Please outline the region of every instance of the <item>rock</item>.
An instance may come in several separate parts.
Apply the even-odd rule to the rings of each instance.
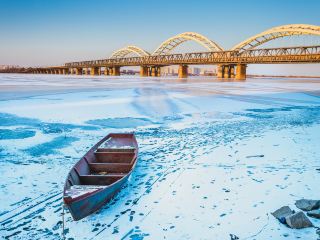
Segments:
[[[289,208],[291,207],[285,206],[284,206],[272,213],[271,214],[281,222],[284,223],[286,222],[284,221],[286,217],[293,214],[295,212]]]
[[[312,210],[307,212],[307,215],[314,218],[320,219],[320,209],[316,209],[318,210]]]
[[[313,227],[313,225],[309,219],[307,217],[301,210],[300,212],[298,212],[288,216],[285,218],[286,220],[287,225],[291,228],[298,229],[310,227]]]
[[[229,234],[230,236],[230,240],[238,240],[239,238],[239,237],[233,234]]]
[[[304,199],[300,199],[295,202],[296,207],[302,210],[306,211],[310,211],[315,209],[319,209],[320,207],[320,200],[314,200]]]

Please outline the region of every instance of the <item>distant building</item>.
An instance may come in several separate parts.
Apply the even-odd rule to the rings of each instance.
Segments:
[[[201,71],[201,68],[197,67],[193,67],[195,68],[192,68],[192,74],[197,76],[200,75]]]
[[[161,68],[161,74],[167,76],[172,76],[177,74],[177,73],[174,68],[175,67],[168,67],[170,66]]]
[[[20,68],[20,66],[16,65],[0,65],[0,70],[6,70],[11,69]]]

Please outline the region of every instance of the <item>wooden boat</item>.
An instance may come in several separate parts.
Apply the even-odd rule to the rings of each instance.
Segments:
[[[115,134],[114,133],[106,136],[90,149],[74,166],[69,173],[64,186],[63,199],[65,204],[68,208],[74,220],[79,220],[91,214],[99,209],[111,199],[122,187],[132,172],[136,165],[138,150],[138,145],[134,134]]]

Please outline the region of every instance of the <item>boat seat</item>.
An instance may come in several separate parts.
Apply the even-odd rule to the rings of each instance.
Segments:
[[[135,155],[135,153],[133,152],[95,152],[96,161],[102,163],[127,163],[127,164],[131,163]]]
[[[90,166],[91,173],[97,173],[101,172],[114,173],[128,173],[132,168],[132,164],[122,163],[103,163],[95,162],[93,163],[89,163],[89,168]]]
[[[80,176],[80,180],[82,184],[87,185],[109,185],[115,182],[125,176],[127,174],[119,173],[108,173],[104,174],[100,174],[82,175]]]
[[[135,148],[110,148],[100,147],[95,151],[100,152],[129,152],[133,153],[135,150]]]

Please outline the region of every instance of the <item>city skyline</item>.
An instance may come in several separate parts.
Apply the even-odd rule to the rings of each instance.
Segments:
[[[249,37],[272,27],[285,24],[302,23],[320,25],[316,6],[320,6],[319,1],[307,1],[315,7],[311,8],[302,1],[295,1],[294,5],[287,1],[278,2],[269,0],[268,4],[246,1],[239,3],[213,3],[209,1],[198,1],[191,4],[185,4],[181,1],[170,2],[162,1],[160,5],[153,2],[141,1],[134,2],[128,1],[119,1],[111,3],[100,1],[54,1],[43,2],[35,0],[29,1],[22,1],[15,0],[1,3],[0,17],[2,24],[0,28],[3,34],[0,47],[0,65],[40,66],[61,64],[71,61],[107,58],[114,51],[128,45],[136,45],[151,52],[165,40],[177,34],[188,31],[193,31],[202,34],[227,49]],[[281,65],[281,72],[303,74],[304,71],[312,74],[319,75],[316,65]],[[276,72],[280,66],[253,65],[247,70],[252,73],[259,72],[263,69],[265,74]],[[205,51],[203,47],[195,43],[186,43],[178,50]],[[227,18],[228,14],[233,18]]]

